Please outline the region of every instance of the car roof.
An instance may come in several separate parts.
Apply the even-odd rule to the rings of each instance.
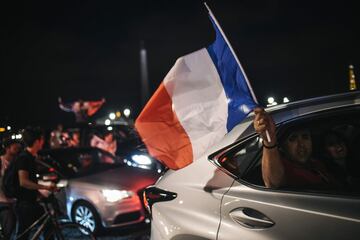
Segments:
[[[68,154],[75,153],[73,154],[83,153],[87,153],[96,151],[101,152],[105,154],[109,154],[109,153],[101,149],[92,147],[63,147],[65,148],[61,148],[45,149],[40,151],[40,155],[55,154]]]
[[[360,91],[351,91],[353,92],[342,93],[313,98],[297,101],[287,103],[278,105],[264,109],[271,114],[276,124],[278,124],[292,119],[296,117],[307,115],[309,114],[338,108],[343,107],[360,105]],[[240,124],[249,124],[246,130],[241,133],[240,138],[245,137],[254,133],[254,129],[252,124],[248,123],[254,119],[254,114],[252,111],[245,120]]]

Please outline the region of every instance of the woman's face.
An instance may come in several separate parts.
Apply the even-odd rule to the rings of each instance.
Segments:
[[[335,135],[330,135],[326,137],[325,142],[325,147],[328,154],[332,159],[337,160],[341,160],[346,158],[347,156],[348,151],[344,141],[337,136]]]
[[[111,143],[113,140],[113,135],[114,134],[110,133],[106,135],[104,139],[106,141],[104,142]]]

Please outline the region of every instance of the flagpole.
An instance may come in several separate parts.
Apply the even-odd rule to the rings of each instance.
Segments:
[[[243,69],[241,64],[231,45],[221,27],[216,18],[209,7],[205,1],[204,4],[208,11],[210,15],[213,19],[215,23],[223,37],[225,41],[228,45],[230,50],[232,53],[234,57],[244,76],[244,77],[249,89],[255,103],[258,104],[257,98],[256,97],[254,93],[250,83],[244,70]],[[266,136],[269,143],[271,142],[271,139],[268,130],[265,130]]]

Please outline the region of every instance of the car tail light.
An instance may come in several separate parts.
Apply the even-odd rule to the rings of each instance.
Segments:
[[[151,217],[151,209],[153,204],[157,202],[170,201],[176,198],[177,197],[177,193],[166,191],[153,186],[148,186],[143,192],[143,201],[146,208],[150,215]]]

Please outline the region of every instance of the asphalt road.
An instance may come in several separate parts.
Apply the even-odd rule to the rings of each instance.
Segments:
[[[150,238],[150,226],[149,224],[144,226],[143,225],[139,225],[129,228],[125,229],[121,229],[121,228],[107,230],[107,231],[99,236],[97,236],[97,239],[102,240],[149,240]]]

